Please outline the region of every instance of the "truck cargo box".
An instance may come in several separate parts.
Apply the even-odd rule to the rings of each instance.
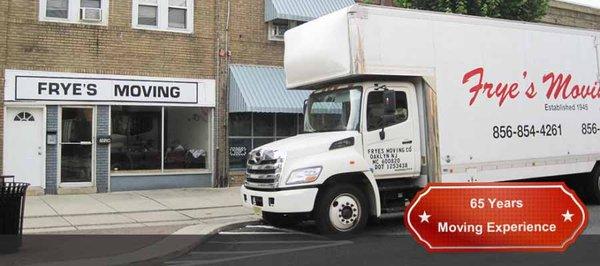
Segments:
[[[466,176],[476,177],[474,181],[496,181],[513,179],[517,174],[519,178],[589,172],[600,157],[600,32],[539,24],[365,5],[354,5],[287,31],[285,38],[285,68],[288,89],[314,89],[328,85],[356,80],[383,80],[393,77],[419,77],[426,81],[435,93],[436,120],[439,126],[439,157],[444,181],[464,181]]]

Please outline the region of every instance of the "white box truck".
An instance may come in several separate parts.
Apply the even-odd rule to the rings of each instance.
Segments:
[[[583,186],[587,196],[596,201],[600,200],[600,32],[539,24],[357,4],[327,15],[286,32],[284,62],[288,89],[314,90],[305,104],[304,133],[256,148],[249,155],[246,180],[241,190],[243,204],[261,213],[266,221],[278,225],[309,217],[315,220],[318,228],[325,233],[351,233],[361,229],[369,217],[402,211],[415,192],[430,182],[491,182],[520,180],[552,176],[570,176]]]

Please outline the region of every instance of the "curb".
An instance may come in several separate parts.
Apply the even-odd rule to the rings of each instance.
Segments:
[[[129,253],[121,254],[109,257],[94,258],[65,261],[48,262],[39,264],[31,264],[34,265],[66,266],[93,265],[124,265],[128,264],[141,265],[156,265],[166,260],[180,256],[190,251],[218,232],[224,230],[258,222],[257,218],[250,216],[239,219],[212,224],[198,224],[185,227],[164,238],[150,245]]]

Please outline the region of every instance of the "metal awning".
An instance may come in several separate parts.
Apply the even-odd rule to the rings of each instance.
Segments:
[[[298,21],[309,21],[351,5],[355,4],[355,0],[265,0],[265,21],[268,22],[277,19],[282,19]]]
[[[294,90],[286,90],[285,83],[285,76],[283,68],[279,67],[271,66],[241,65],[234,64],[230,66],[230,79],[229,108],[229,112],[252,112],[275,113],[302,113],[304,100],[308,98],[310,91]]]

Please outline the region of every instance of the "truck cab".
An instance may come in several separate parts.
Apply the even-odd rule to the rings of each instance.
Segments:
[[[243,204],[262,213],[264,219],[273,224],[284,224],[310,217],[318,221],[320,231],[334,233],[347,232],[362,228],[369,216],[378,216],[383,212],[400,212],[414,191],[426,184],[427,177],[421,173],[422,162],[420,120],[416,88],[411,82],[380,82],[374,81],[332,85],[313,91],[305,103],[304,133],[299,135],[262,146],[250,152],[247,164],[247,178],[242,190]]]

